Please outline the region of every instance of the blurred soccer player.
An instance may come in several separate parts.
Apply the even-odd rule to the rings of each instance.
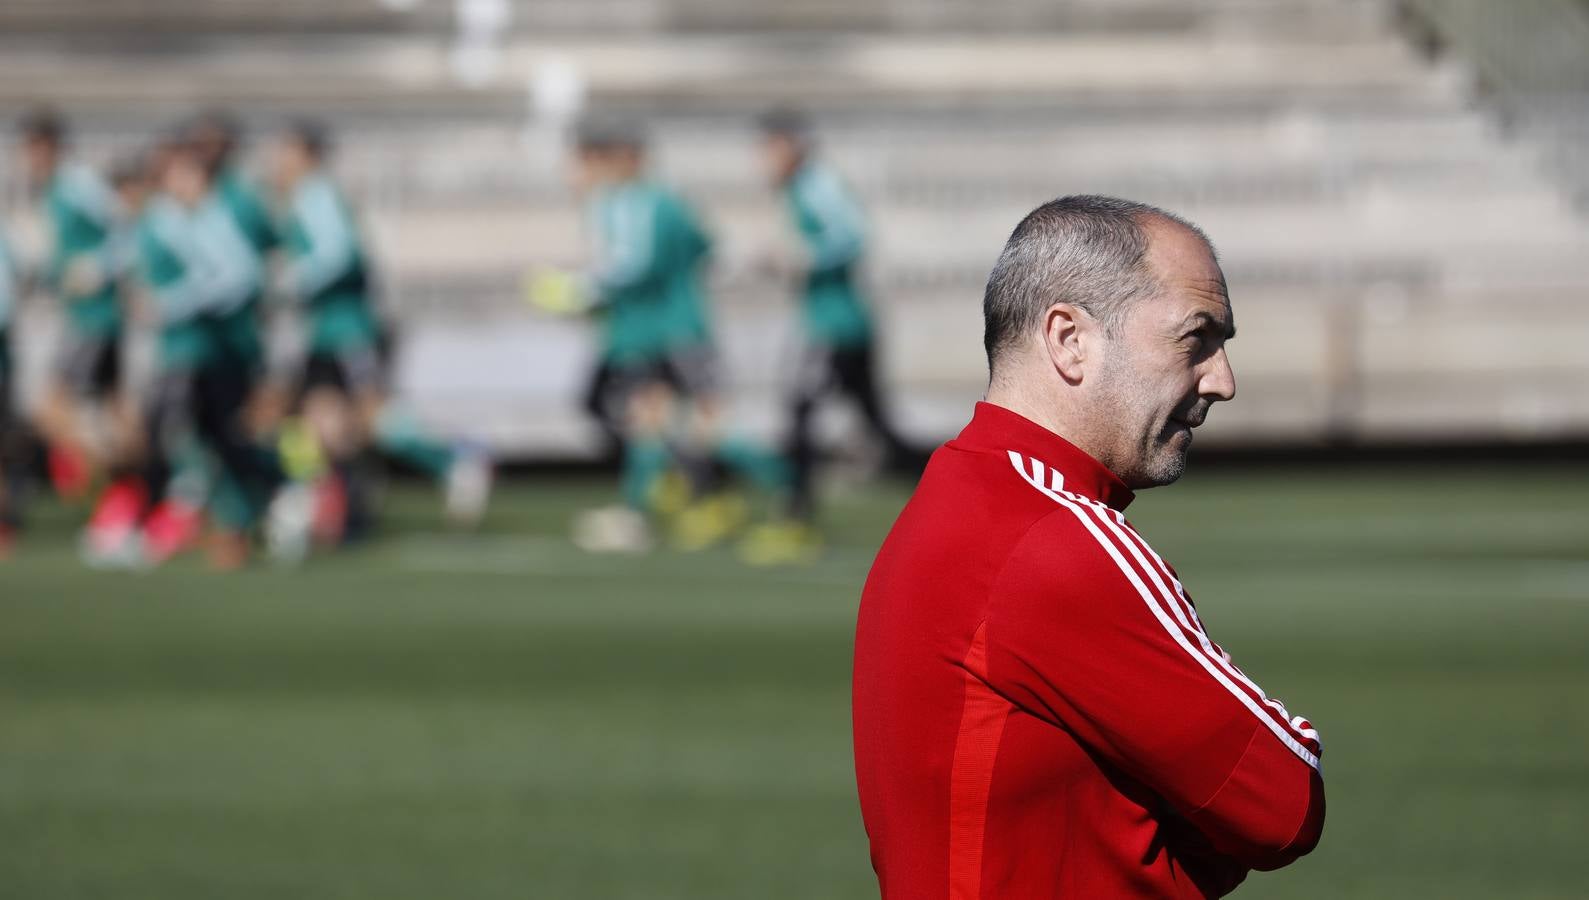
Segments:
[[[44,279],[47,287],[60,299],[64,314],[63,339],[37,421],[49,445],[49,472],[58,492],[67,497],[80,497],[89,487],[94,469],[135,434],[135,423],[121,393],[121,339],[123,314],[111,238],[116,216],[114,196],[103,180],[88,167],[66,160],[66,124],[58,114],[45,108],[26,113],[17,128],[29,184],[41,199],[50,230],[51,252]],[[96,428],[95,412],[106,414],[110,428]]]
[[[1036,209],[1015,228],[989,279],[983,303],[991,385],[964,432],[935,453],[917,490],[876,557],[861,602],[854,663],[854,735],[859,793],[873,861],[885,898],[1126,897],[1216,897],[1230,892],[1253,869],[1278,869],[1310,851],[1320,837],[1325,812],[1318,732],[1259,689],[1209,637],[1177,575],[1122,516],[1135,491],[1178,480],[1192,436],[1214,403],[1233,398],[1236,383],[1224,347],[1235,331],[1224,279],[1207,238],[1194,226],[1157,209],[1108,197],[1064,197]]]
[[[909,470],[918,466],[920,455],[896,432],[879,389],[875,367],[875,325],[860,283],[861,266],[866,247],[866,223],[859,203],[836,172],[817,157],[809,123],[803,113],[779,109],[761,118],[763,162],[771,182],[780,190],[805,252],[798,259],[769,261],[779,274],[792,278],[800,293],[805,337],[790,403],[788,454],[794,466],[794,521],[805,524],[783,534],[769,533],[770,543],[815,539],[809,526],[814,510],[814,475],[818,452],[814,434],[815,416],[820,402],[834,390],[856,402],[868,426],[884,447],[890,468]]]
[[[109,462],[110,480],[100,493],[81,535],[80,552],[85,562],[93,566],[130,565],[140,561],[141,549],[139,539],[149,497],[144,461],[151,444],[146,435],[142,442],[126,441]],[[138,267],[138,233],[149,196],[154,187],[154,159],[163,158],[158,152],[148,157],[133,155],[115,161],[109,169],[109,183],[116,197],[115,215],[104,253],[123,296],[131,296],[130,284]],[[191,524],[195,530],[202,524],[196,511]],[[129,395],[125,401],[131,408],[138,401]],[[124,312],[124,318],[137,318],[128,311]]]
[[[260,189],[237,165],[236,156],[242,135],[241,127],[234,116],[222,110],[210,110],[195,117],[183,128],[183,139],[212,174],[214,188],[246,237],[259,255],[264,256],[279,245],[279,236],[269,207]]]
[[[592,242],[587,288],[592,310],[603,319],[603,347],[585,404],[619,440],[622,450],[622,486],[626,510],[603,511],[594,521],[602,524],[580,529],[594,549],[638,549],[649,544],[647,514],[651,511],[657,486],[670,467],[678,464],[687,473],[692,493],[701,491],[711,445],[715,442],[716,362],[700,271],[711,244],[693,211],[681,198],[647,176],[644,133],[639,123],[619,119],[591,118],[582,123],[577,137],[574,179],[587,204],[587,223]],[[674,427],[681,416],[689,421],[681,432]]]
[[[214,192],[241,231],[263,266],[281,242],[272,213],[259,186],[242,171],[236,159],[242,129],[235,117],[223,110],[210,110],[195,117],[182,129],[182,140],[209,171]],[[252,367],[257,374],[249,393],[254,396],[264,387],[265,349],[262,316],[265,290],[262,282],[260,288],[222,326],[223,334],[237,352],[252,359]],[[274,396],[268,404],[274,413],[284,402]],[[256,396],[251,407],[260,401]]]
[[[373,286],[364,244],[349,204],[327,170],[328,134],[317,122],[298,121],[282,132],[274,147],[273,176],[286,204],[286,214],[278,229],[288,256],[283,289],[300,304],[308,335],[308,349],[300,386],[304,415],[334,467],[353,509],[363,502],[357,458],[368,444],[436,479],[444,488],[448,518],[458,524],[475,524],[483,514],[489,497],[491,476],[489,459],[477,448],[449,445],[430,436],[413,416],[390,399],[384,377],[380,329],[372,301]]]
[[[247,560],[250,536],[283,477],[272,455],[254,442],[243,417],[256,361],[246,348],[233,341],[227,327],[240,308],[257,296],[264,276],[259,259],[212,183],[209,167],[190,146],[179,145],[161,159],[156,175],[163,192],[143,205],[136,244],[140,269],[153,300],[151,315],[157,326],[159,367],[149,414],[145,477],[152,503],[164,498],[174,468],[195,439],[214,462],[221,478],[209,506],[217,531],[210,560],[219,568],[235,568]],[[146,524],[144,536],[151,562],[169,556],[165,522],[157,512]],[[129,179],[123,190],[132,203],[137,185]]]

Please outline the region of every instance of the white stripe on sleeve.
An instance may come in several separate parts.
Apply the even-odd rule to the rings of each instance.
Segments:
[[[1100,519],[1107,528],[1112,524],[1107,519],[1088,515],[1090,500],[1082,498],[1079,504],[1070,493],[1050,490],[1043,482],[1041,464],[1034,459],[1032,472],[1027,471],[1020,454],[1009,450],[1009,458],[1021,477],[1042,493],[1072,512],[1090,534],[1095,538],[1135,589],[1149,610],[1176,643],[1233,696],[1247,708],[1297,756],[1314,769],[1319,769],[1319,757],[1302,744],[1289,729],[1290,722],[1282,723],[1267,713],[1255,698],[1232,681],[1222,665],[1193,645],[1187,638],[1186,631],[1161,604],[1122,554],[1119,546],[1099,526]],[[1157,580],[1149,568],[1150,577]],[[1123,542],[1134,553],[1128,542]]]

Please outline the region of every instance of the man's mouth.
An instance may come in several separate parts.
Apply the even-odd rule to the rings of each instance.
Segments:
[[[1194,408],[1184,415],[1171,415],[1170,420],[1171,424],[1188,429],[1194,429],[1206,422],[1207,408]]]

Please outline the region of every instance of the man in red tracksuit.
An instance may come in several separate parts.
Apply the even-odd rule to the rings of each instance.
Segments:
[[[1224,348],[1235,329],[1222,275],[1208,240],[1194,226],[1158,209],[1107,197],[1065,197],[1038,208],[1012,234],[989,280],[983,304],[991,385],[964,432],[935,452],[919,487],[878,554],[861,600],[852,687],[857,780],[874,865],[886,900],[1217,897],[1232,891],[1252,869],[1278,869],[1312,850],[1325,817],[1318,736],[1312,725],[1263,693],[1208,635],[1176,574],[1121,514],[1137,489],[1173,482],[1181,474],[1192,433],[1214,402],[1231,399],[1236,385]]]

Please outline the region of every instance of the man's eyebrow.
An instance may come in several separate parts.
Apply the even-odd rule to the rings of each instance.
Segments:
[[[1236,325],[1231,321],[1221,319],[1205,311],[1198,311],[1187,317],[1183,322],[1182,327],[1187,328],[1195,326],[1211,326],[1221,330],[1225,340],[1233,340],[1236,335]]]

